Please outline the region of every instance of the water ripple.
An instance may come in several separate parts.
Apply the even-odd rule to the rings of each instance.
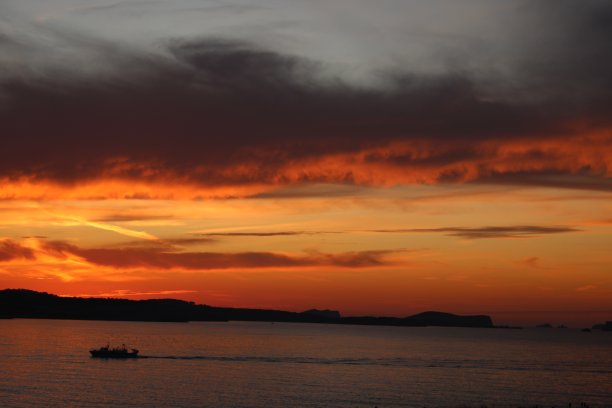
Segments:
[[[561,365],[541,365],[530,362],[517,362],[513,365],[508,365],[508,361],[460,360],[441,360],[437,361],[417,359],[393,358],[380,358],[376,359],[366,358],[323,358],[280,356],[175,356],[171,355],[167,356],[144,355],[139,358],[149,359],[194,360],[229,362],[252,362],[286,364],[344,365],[401,367],[418,368],[469,369],[528,371],[557,371],[591,373],[612,374],[612,370],[606,367],[590,367],[582,365],[565,364]]]

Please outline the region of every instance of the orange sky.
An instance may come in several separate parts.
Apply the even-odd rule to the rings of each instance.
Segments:
[[[0,1],[0,288],[30,288],[68,296],[175,297],[214,305],[276,308],[297,311],[313,308],[337,309],[346,315],[407,315],[426,310],[491,314],[498,324],[556,323],[586,326],[612,319],[612,55],[609,50],[611,2],[578,0],[548,7],[540,1],[390,2],[290,2],[278,0],[218,1],[218,7],[201,7],[200,1],[161,2],[100,0],[85,6],[80,0]]]
[[[126,297],[131,298],[173,297],[214,305],[276,308],[299,311],[314,307],[336,309],[347,315],[405,315],[431,309],[463,313],[490,313],[498,323],[519,323],[543,321],[579,325],[606,319],[612,308],[612,253],[609,248],[612,233],[612,193],[563,189],[456,184],[448,185],[377,188],[318,185],[273,190],[277,197],[187,200],[98,199],[6,200],[0,204],[0,286],[27,288],[65,295]],[[340,193],[330,197],[329,189]]]

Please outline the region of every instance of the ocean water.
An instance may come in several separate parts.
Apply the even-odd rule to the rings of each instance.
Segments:
[[[612,333],[596,332],[587,333],[569,329],[535,329],[513,330],[496,329],[380,327],[309,324],[236,322],[222,323],[196,322],[186,323],[106,322],[16,319],[0,321],[0,407],[376,407],[494,407],[545,406],[576,407],[581,405],[612,407]],[[128,360],[91,359],[87,350],[107,343],[137,347],[145,358]]]

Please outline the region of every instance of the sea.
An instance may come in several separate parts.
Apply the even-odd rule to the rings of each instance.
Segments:
[[[422,328],[255,322],[206,322],[172,323],[12,319],[0,321],[0,407],[330,407],[571,407],[612,407],[612,332],[583,332],[573,329],[538,329]],[[90,358],[89,350],[107,344],[138,348],[144,358],[120,360]]]

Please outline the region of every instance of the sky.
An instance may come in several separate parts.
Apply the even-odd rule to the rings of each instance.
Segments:
[[[255,307],[300,311],[312,308],[339,310],[343,315],[405,316],[427,310],[491,315],[498,324],[562,324],[585,326],[612,319],[612,3],[604,0],[512,0],[506,1],[456,0],[248,0],[3,0],[0,9],[0,288],[25,288],[69,296],[96,296],[138,299],[171,297],[217,306]]]

